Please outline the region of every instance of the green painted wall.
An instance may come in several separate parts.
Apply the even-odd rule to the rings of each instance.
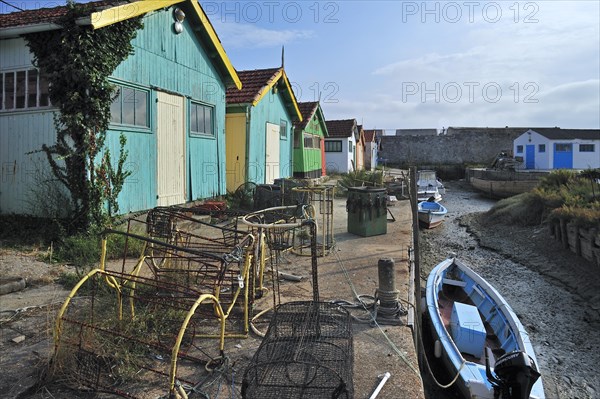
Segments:
[[[304,148],[304,138],[303,134],[306,133],[319,136],[323,141],[324,137],[324,133],[321,122],[318,116],[320,112],[315,112],[315,113],[304,129],[296,128],[294,134],[299,134],[299,148],[294,148],[293,156],[294,174],[304,174],[318,171],[319,177],[322,165],[321,148]]]

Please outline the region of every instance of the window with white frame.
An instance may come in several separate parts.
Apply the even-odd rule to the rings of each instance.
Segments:
[[[541,153],[545,153],[546,150],[545,145],[546,144],[539,144],[538,147],[538,152]]]
[[[579,144],[579,151],[582,152],[595,152],[595,145],[593,144]]]
[[[46,108],[51,106],[49,95],[49,84],[47,78],[44,73],[34,68],[23,70],[0,72],[0,110],[4,111],[25,110],[29,109]]]
[[[124,125],[140,128],[150,128],[148,107],[149,103],[149,91],[125,86],[117,85],[117,95],[111,105],[111,123],[115,124]]]
[[[520,153],[519,154],[523,153],[523,145],[517,145],[516,149],[516,153]]]
[[[280,138],[283,139],[287,139],[287,121],[282,119],[280,121]]]
[[[309,133],[304,133],[304,138],[303,140],[305,149],[320,149],[320,142],[321,138],[317,135],[313,135]]]
[[[213,119],[213,107],[203,104],[192,102],[190,106],[190,131],[192,135],[203,135],[214,136]]]

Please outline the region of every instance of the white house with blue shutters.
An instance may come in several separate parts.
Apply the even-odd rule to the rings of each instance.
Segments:
[[[563,129],[557,128],[543,128],[529,129],[514,140],[513,145],[514,156],[523,159],[522,168],[536,170],[569,169],[581,169],[600,168],[600,129]]]

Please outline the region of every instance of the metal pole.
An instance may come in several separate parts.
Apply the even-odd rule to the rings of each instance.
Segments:
[[[418,348],[422,346],[417,344],[422,337],[420,336],[421,330],[420,304],[421,300],[420,262],[420,255],[419,234],[418,211],[417,201],[416,166],[410,167],[409,188],[409,194],[412,213],[413,246],[414,266],[414,286],[413,299],[415,304],[416,312],[415,322],[417,327],[415,329],[413,334],[415,343]],[[424,356],[421,352],[419,356]]]

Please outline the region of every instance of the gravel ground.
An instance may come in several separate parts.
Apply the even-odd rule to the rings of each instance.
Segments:
[[[544,227],[519,227],[503,225],[485,225],[483,214],[496,202],[476,194],[465,182],[449,182],[443,202],[448,209],[447,220],[439,228],[421,232],[421,268],[424,279],[436,264],[453,253],[489,281],[505,298],[511,305],[530,335],[541,370],[547,398],[574,398],[585,399],[600,398],[600,375],[597,371],[597,366],[600,362],[600,345],[597,338],[600,327],[600,282],[596,274],[598,270],[591,263],[563,249],[549,235]],[[430,385],[427,389],[431,398],[456,398],[456,393],[451,390],[442,390],[434,386]]]

